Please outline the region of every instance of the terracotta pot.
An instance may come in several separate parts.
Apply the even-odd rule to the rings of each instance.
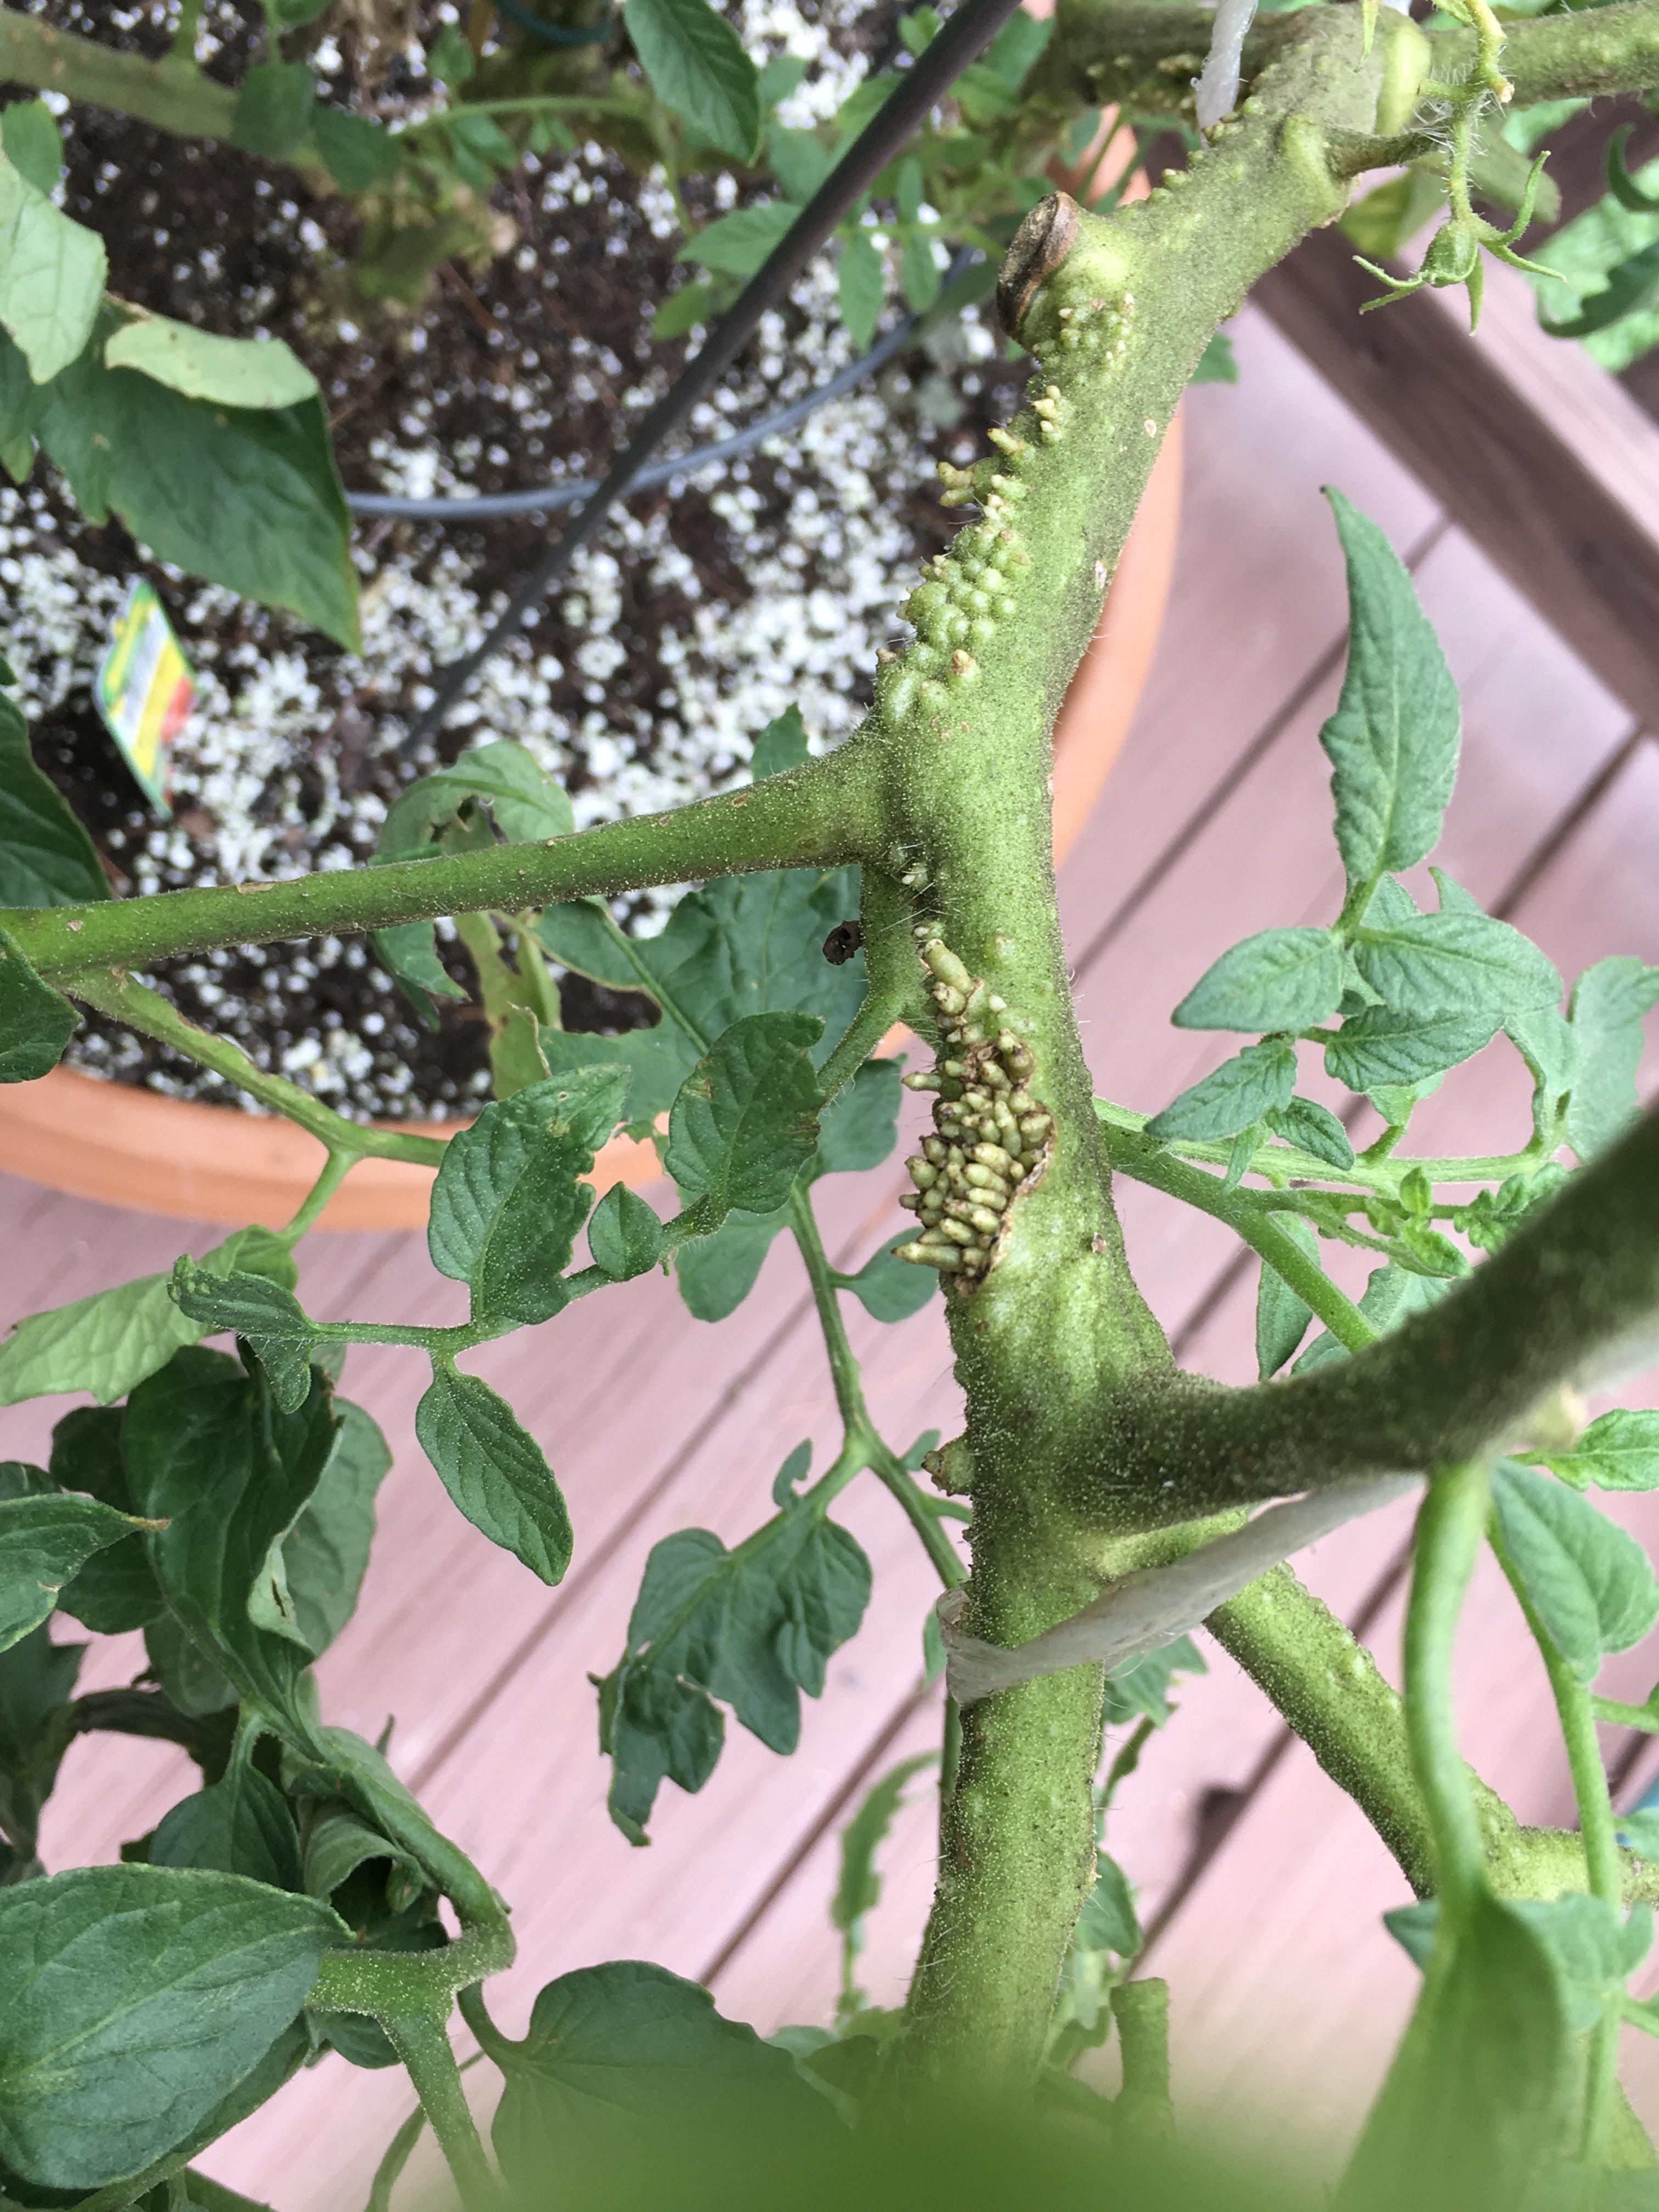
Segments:
[[[75,1196],[191,1221],[277,1226],[291,1218],[323,1164],[323,1147],[313,1136],[279,1117],[252,1115],[234,1107],[181,1100],[59,1067],[40,1080],[0,1089],[0,1170]],[[1181,492],[1181,427],[1178,418],[1166,438],[1092,641],[1056,723],[1054,798],[1056,860],[1063,860],[1081,831],[1125,739],[1147,676],[1166,601],[1176,544]],[[320,1220],[325,1230],[396,1230],[422,1226],[434,1170],[371,1158],[358,1163]],[[615,1138],[599,1152],[592,1179],[601,1191],[620,1180],[641,1188],[659,1178],[661,1168],[652,1145]],[[447,1135],[464,1125],[457,1120],[437,1129]]]

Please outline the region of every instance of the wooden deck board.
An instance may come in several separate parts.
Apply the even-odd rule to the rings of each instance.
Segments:
[[[372,1733],[398,1707],[393,1760],[514,1901],[525,1962],[501,1997],[509,2024],[551,1973],[603,1955],[641,1955],[717,1981],[723,2004],[762,2023],[820,2016],[834,1993],[835,1951],[824,1915],[840,1823],[863,1775],[937,1734],[936,1698],[919,1701],[919,1615],[933,1592],[915,1547],[885,1497],[854,1490],[844,1511],[878,1568],[870,1622],[837,1659],[793,1760],[780,1761],[733,1728],[721,1768],[700,1799],[665,1789],[651,1853],[632,1853],[606,1820],[587,1671],[613,1664],[645,1553],[658,1535],[695,1522],[732,1538],[756,1524],[773,1468],[804,1434],[830,1444],[834,1410],[794,1256],[780,1246],[750,1302],[716,1331],[690,1320],[667,1285],[647,1278],[477,1358],[548,1447],[571,1500],[579,1555],[564,1588],[550,1593],[459,1522],[412,1441],[419,1355],[384,1347],[354,1350],[346,1383],[380,1419],[396,1454],[364,1606],[321,1669],[329,1715]],[[1479,896],[1493,900],[1628,738],[1628,717],[1460,537],[1446,535],[1432,502],[1260,316],[1238,324],[1243,383],[1196,392],[1188,409],[1189,490],[1177,591],[1149,694],[1112,787],[1060,887],[1088,1046],[1103,1088],[1155,1108],[1226,1048],[1168,1027],[1168,1009],[1215,953],[1251,928],[1329,912],[1337,886],[1317,725],[1334,695],[1343,617],[1340,566],[1317,485],[1334,480],[1410,553],[1467,694],[1468,761],[1448,830],[1447,866]],[[1224,2086],[1304,1883],[1274,1874],[1305,1826],[1328,1877],[1329,1933],[1301,1954],[1301,1976],[1353,1956],[1365,1987],[1410,1992],[1373,1921],[1346,1908],[1393,1870],[1364,1872],[1364,1826],[1298,1752],[1280,1760],[1174,1918],[1159,1964],[1211,1932],[1201,2001],[1182,1999],[1182,2061]],[[1276,1736],[1276,1719],[1231,1662],[1218,1654],[1127,1792],[1113,1836],[1152,1907],[1184,1859],[1206,1792],[1245,1787]],[[1659,821],[1659,754],[1644,750],[1535,879],[1525,919],[1570,967],[1610,950],[1659,951],[1651,856]],[[279,2170],[284,2212],[348,2203],[408,2100],[397,2081],[326,2062],[212,2156],[210,2169],[260,2191]],[[1126,1191],[1123,1208],[1155,1306],[1170,1326],[1194,1329],[1195,1364],[1245,1378],[1254,1279],[1225,1291],[1236,1251],[1225,1233]],[[28,1259],[8,1285],[32,1304],[78,1295],[214,1237],[1,1185],[0,1216]],[[109,1856],[179,1793],[181,1770],[153,1746],[100,1744],[73,1750],[46,1830],[53,1863]],[[319,1313],[447,1319],[456,1290],[432,1274],[417,1237],[313,1239],[305,1255],[305,1294]],[[895,1440],[952,1422],[957,1400],[938,1307],[896,1331],[855,1317],[873,1405]],[[896,1996],[927,1899],[933,1814],[922,1789],[896,1833],[865,1978],[874,1995]],[[1310,1578],[1345,1615],[1365,1602],[1405,1524],[1336,1537],[1313,1556]],[[823,1187],[827,1237],[860,1260],[890,1231],[897,1170]],[[63,1400],[0,1413],[0,1450],[39,1450]],[[1216,1935],[1251,1898],[1267,1933],[1233,1954]],[[1521,1764],[1516,1784],[1559,1811],[1559,1768]],[[1452,1082],[1434,1103],[1435,1125],[1455,1132],[1474,1108]],[[98,1651],[100,1680],[137,1664],[130,1640]]]

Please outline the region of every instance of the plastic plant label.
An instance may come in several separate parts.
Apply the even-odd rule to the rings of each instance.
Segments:
[[[196,695],[196,681],[152,585],[137,578],[131,583],[97,673],[94,695],[103,721],[151,804],[163,814],[171,814],[172,747],[190,712]]]

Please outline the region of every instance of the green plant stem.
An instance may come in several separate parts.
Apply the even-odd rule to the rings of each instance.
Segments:
[[[1653,1705],[1638,1705],[1592,1695],[1589,1701],[1594,1717],[1597,1720],[1609,1724],[1628,1727],[1648,1732],[1659,1732],[1659,1711]]]
[[[521,2047],[518,2041],[502,2033],[489,2013],[482,1985],[476,1984],[459,1990],[457,2002],[464,2021],[480,2045],[480,2053],[501,2067],[510,2063]]]
[[[1491,1495],[1490,1466],[1474,1460],[1436,1469],[1419,1510],[1404,1638],[1405,1717],[1407,1737],[1429,1828],[1437,1893],[1451,1923],[1461,1923],[1487,1885],[1484,1841],[1468,1773],[1458,1747],[1454,1682],[1454,1645],[1462,1603],[1486,1528]]]
[[[198,70],[186,55],[186,66],[173,57],[157,64],[53,27],[12,8],[0,9],[0,81],[55,91],[182,136],[223,140],[230,138],[236,101],[235,93]]]
[[[1505,1542],[1495,1515],[1489,1519],[1488,1538],[1535,1642],[1547,1674],[1568,1755],[1590,1893],[1621,1913],[1624,1906],[1624,1880],[1613,1812],[1590,1693],[1566,1662],[1536,1610]],[[1607,2004],[1591,2037],[1579,2150],[1580,2162],[1593,2172],[1604,2165],[1616,2101],[1620,2005],[1616,1999]]]
[[[1144,1137],[1121,1129],[1105,1131],[1106,1147],[1115,1168],[1225,1223],[1267,1262],[1346,1349],[1357,1352],[1374,1341],[1378,1334],[1364,1314],[1280,1226],[1255,1194],[1238,1188],[1225,1190],[1218,1179]]]
[[[1103,1813],[1109,1808],[1117,1788],[1138,1766],[1141,1754],[1158,1725],[1148,1717],[1143,1717],[1115,1756],[1100,1788],[1100,1810]]]
[[[365,2212],[390,2212],[392,2192],[418,2142],[426,2124],[425,2107],[419,2103],[392,2136],[373,2178]]]
[[[967,1571],[942,1522],[936,1505],[911,1473],[878,1437],[873,1437],[869,1465],[906,1514],[946,1589],[959,1587],[967,1578]]]
[[[902,1001],[896,997],[872,991],[867,993],[848,1029],[819,1071],[822,1095],[828,1103],[851,1080],[890,1029],[902,1019],[905,1008]]]
[[[386,2020],[382,2025],[403,2063],[455,2180],[464,2204],[472,2209],[494,2205],[497,2197],[496,2184],[463,2088],[460,2075],[444,2021],[428,2013]]]
[[[204,0],[180,0],[179,16],[168,51],[168,60],[195,66],[197,42]]]
[[[798,1183],[792,1189],[788,1203],[792,1231],[805,1265],[825,1346],[838,1411],[848,1436],[873,1437],[873,1430],[864,1401],[859,1364],[848,1337],[834,1274],[821,1238],[809,1192]]]
[[[880,841],[884,808],[876,762],[855,738],[836,752],[747,788],[705,799],[672,812],[614,822],[542,844],[514,844],[260,884],[179,891],[87,906],[5,909],[4,925],[37,972],[57,979],[92,968],[146,969],[164,959],[224,945],[383,928],[413,921],[492,909],[512,913],[588,895],[613,896],[648,886],[793,866],[834,866],[860,858]]]
[[[314,1224],[361,1154],[342,1149],[331,1149],[315,1183],[282,1233],[289,1243],[297,1243]]]
[[[1417,1169],[1432,1186],[1498,1182],[1543,1164],[1547,1156],[1535,1142],[1521,1151],[1496,1155],[1407,1158],[1384,1156],[1371,1165],[1373,1152],[1362,1153],[1348,1169],[1340,1169],[1298,1147],[1276,1140],[1259,1146],[1245,1170],[1280,1184],[1310,1180],[1395,1199],[1406,1173]],[[1143,1151],[1120,1139],[1140,1136],[1150,1116],[1097,1097],[1094,1109],[1106,1129],[1106,1141],[1115,1164],[1139,1179]],[[1233,1147],[1231,1143],[1183,1142],[1156,1147],[1161,1158],[1226,1166]]]
[[[408,126],[401,135],[411,139],[440,131],[454,119],[481,116],[573,112],[642,119],[645,102],[610,95],[561,94],[557,95],[530,95],[495,100],[465,100]]]
[[[1155,1978],[1115,1984],[1109,1992],[1111,2014],[1118,2031],[1121,2066],[1121,2087],[1115,2110],[1121,2122],[1133,2137],[1166,2138],[1173,2125],[1169,2045],[1169,1993],[1167,1983]]]
[[[112,971],[82,970],[63,976],[64,988],[74,997],[205,1066],[316,1136],[330,1152],[349,1155],[349,1162],[369,1155],[433,1166],[441,1164],[447,1146],[441,1140],[348,1121],[283,1078],[258,1070],[240,1048],[191,1024],[158,992],[127,975]]]
[[[1137,1376],[1099,1405],[1096,1434],[1080,1444],[1073,1474],[1077,1509],[1109,1532],[1125,1525],[1119,1501],[1130,1499],[1141,1528],[1149,1499],[1164,1501],[1172,1523],[1234,1504],[1367,1475],[1422,1469],[1509,1448],[1520,1439],[1544,1401],[1650,1324],[1659,1308],[1659,1112],[1574,1176],[1494,1254],[1435,1304],[1345,1360],[1246,1390],[1231,1390],[1186,1376]]]

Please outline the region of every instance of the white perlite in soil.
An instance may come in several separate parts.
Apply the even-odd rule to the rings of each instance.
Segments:
[[[743,780],[758,731],[793,703],[820,749],[856,722],[923,545],[904,512],[942,454],[968,459],[972,438],[949,434],[962,403],[927,363],[826,407],[746,459],[674,484],[644,519],[621,515],[574,564],[541,620],[488,665],[445,735],[443,754],[502,735],[524,744],[571,791],[578,826],[675,805]],[[175,754],[174,823],[134,811],[104,829],[102,842],[134,892],[276,878],[360,864],[373,852],[390,797],[437,757],[397,757],[443,665],[477,641],[505,592],[477,584],[489,558],[486,537],[408,525],[358,531],[364,649],[356,657],[221,590],[156,568],[201,688]],[[354,1116],[463,1110],[489,1086],[476,1023],[456,1065],[417,1068],[422,1042],[402,1000],[360,942],[326,942],[216,953],[168,972],[179,1003]],[[604,343],[577,335],[556,379],[525,350],[499,398],[513,442],[441,441],[421,399],[367,447],[375,489],[422,496],[603,471],[608,451],[543,453],[563,410],[606,395],[623,420],[650,404],[671,379],[672,362],[655,362],[633,384]],[[36,477],[28,489],[0,490],[0,637],[18,671],[20,704],[38,722],[84,706],[125,580],[84,556],[83,532]],[[748,357],[691,421],[697,443],[771,412],[830,376],[854,356],[835,311],[833,265],[826,258],[796,288],[790,317],[769,316]],[[677,230],[668,191],[592,146],[528,166],[538,222],[511,256],[514,275],[559,293],[562,221],[613,201],[617,241],[629,223],[670,240]],[[810,55],[816,67],[788,105],[792,124],[831,112],[865,66],[834,54],[830,30],[785,5],[749,5],[742,24],[751,51]],[[996,341],[972,313],[933,349],[971,394]],[[132,1079],[147,1056],[119,1036],[91,1029],[70,1047],[73,1064]],[[142,1079],[168,1091],[223,1096],[216,1078],[154,1064]],[[316,224],[265,204],[325,274],[333,250]],[[631,926],[656,927],[671,896],[631,904]],[[707,546],[713,520],[722,558],[712,585],[691,550]],[[406,337],[417,355],[434,315],[455,311],[441,295]],[[249,318],[228,299],[220,328],[243,328]],[[641,609],[666,611],[642,629]]]

